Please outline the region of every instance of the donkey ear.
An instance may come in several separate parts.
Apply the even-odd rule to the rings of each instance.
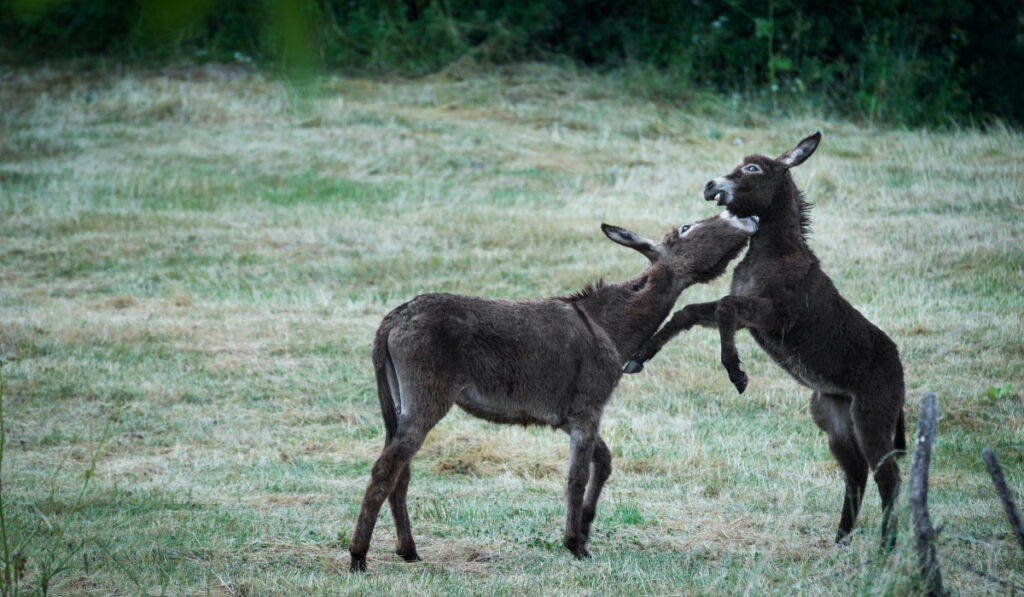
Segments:
[[[633,249],[645,255],[652,262],[656,261],[658,257],[658,251],[654,242],[648,239],[623,228],[602,223],[602,230],[609,239],[619,244]]]
[[[821,139],[821,131],[807,137],[801,141],[794,147],[781,154],[776,160],[780,162],[787,168],[792,168],[801,164],[814,153]]]

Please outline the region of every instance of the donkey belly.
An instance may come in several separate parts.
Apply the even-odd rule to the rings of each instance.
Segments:
[[[799,351],[790,346],[784,345],[782,341],[772,336],[761,333],[755,330],[750,331],[755,340],[776,363],[800,384],[810,389],[827,394],[850,394],[849,388],[845,388],[823,372],[808,364]]]
[[[503,392],[483,392],[474,384],[468,384],[461,389],[456,399],[456,403],[469,414],[495,423],[529,425],[549,425],[553,427],[559,427],[567,423],[562,401],[533,399],[507,395]]]

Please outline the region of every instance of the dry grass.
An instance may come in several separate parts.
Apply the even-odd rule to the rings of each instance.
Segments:
[[[387,309],[420,292],[445,291],[511,298],[566,295],[599,276],[614,280],[633,274],[643,261],[602,239],[599,222],[620,223],[650,236],[715,211],[698,196],[706,180],[730,170],[746,152],[778,153],[814,129],[825,132],[820,151],[795,176],[813,202],[813,246],[843,294],[896,340],[906,365],[910,428],[922,389],[937,391],[942,412],[932,474],[933,518],[946,525],[939,551],[1023,585],[1024,556],[1016,549],[977,453],[993,445],[1018,495],[1024,494],[1024,346],[1022,328],[1024,273],[1024,136],[1002,128],[942,132],[865,129],[812,115],[783,121],[715,109],[709,116],[638,100],[603,80],[541,65],[491,72],[392,82],[327,78],[300,92],[255,73],[218,67],[175,71],[80,74],[54,70],[11,71],[0,88],[0,353],[5,380],[4,498],[19,530],[43,529],[27,550],[26,586],[38,579],[46,522],[66,521],[83,552],[49,586],[54,594],[324,594],[380,592],[733,594],[738,593],[905,593],[918,587],[907,531],[892,558],[869,566],[881,513],[872,493],[850,548],[831,547],[843,483],[806,411],[806,395],[745,338],[739,345],[752,385],[737,397],[719,365],[714,334],[694,330],[671,345],[640,376],[624,378],[601,429],[616,464],[597,517],[591,562],[575,563],[559,545],[567,438],[549,430],[499,427],[453,412],[432,432],[415,464],[409,505],[424,564],[402,565],[389,550],[394,537],[389,515],[381,515],[365,578],[346,575],[346,545],[371,464],[384,440],[368,356],[373,331]],[[83,508],[69,509],[105,421],[117,417]],[[1002,593],[1004,588],[947,564],[946,583],[964,594]],[[688,289],[686,302],[717,298],[728,284]]]

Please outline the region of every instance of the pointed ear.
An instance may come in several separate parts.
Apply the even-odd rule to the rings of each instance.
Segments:
[[[609,239],[619,244],[633,249],[643,254],[653,263],[658,259],[659,255],[657,245],[652,241],[623,228],[602,223],[602,230]]]
[[[794,147],[781,154],[776,160],[780,162],[787,168],[792,168],[801,164],[814,153],[821,139],[821,131],[807,137],[801,141]]]

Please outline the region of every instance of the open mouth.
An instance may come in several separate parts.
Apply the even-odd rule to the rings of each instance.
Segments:
[[[734,189],[734,183],[730,180],[719,178],[708,182],[704,189],[703,196],[707,201],[714,201],[720,206],[727,206],[733,199],[732,193]]]

